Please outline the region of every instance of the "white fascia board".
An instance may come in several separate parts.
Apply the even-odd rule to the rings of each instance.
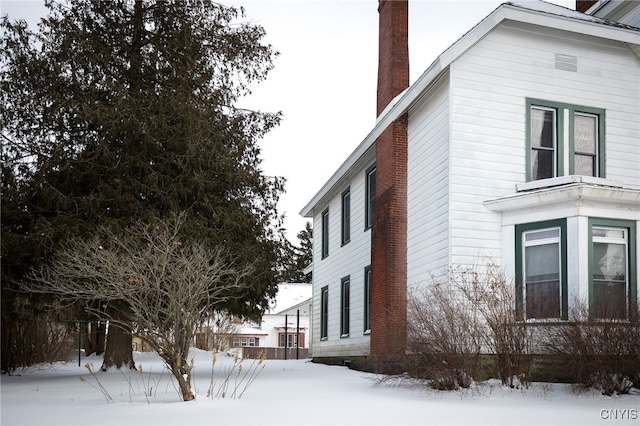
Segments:
[[[633,49],[633,45],[640,46],[640,31],[610,26],[601,22],[579,19],[570,16],[556,15],[551,13],[524,8],[506,3],[500,6],[446,50],[432,63],[416,82],[394,99],[378,118],[373,129],[324,185],[299,213],[304,217],[312,217],[315,206],[326,197],[365,153],[374,145],[376,140],[389,125],[407,111],[418,101],[449,67],[451,63],[463,54],[503,21],[508,20],[564,30],[629,43]]]
[[[489,210],[496,212],[521,211],[537,207],[561,204],[581,205],[582,203],[599,204],[612,207],[620,206],[629,211],[640,211],[640,191],[627,188],[604,187],[597,185],[576,183],[569,185],[520,193],[494,200],[488,200],[483,203]]]
[[[586,14],[595,16],[596,12],[598,12],[598,11],[609,3],[610,3],[610,0],[599,0],[593,5],[585,12]]]
[[[359,160],[363,158],[369,149],[374,145],[377,138],[381,132],[376,135],[377,126],[372,130],[369,134],[348,157],[331,177],[299,213],[303,217],[313,217],[314,213],[314,207],[322,201],[345,177],[351,169]]]

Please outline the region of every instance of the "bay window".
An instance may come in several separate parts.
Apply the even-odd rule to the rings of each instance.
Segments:
[[[592,218],[589,222],[590,252],[589,273],[590,277],[589,290],[589,305],[591,314],[595,319],[624,320],[634,319],[637,301],[636,273],[635,254],[635,226],[634,222]]]

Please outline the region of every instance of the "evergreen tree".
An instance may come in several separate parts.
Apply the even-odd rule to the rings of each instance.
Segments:
[[[312,264],[313,251],[312,230],[310,222],[306,222],[304,229],[297,233],[297,237],[299,241],[299,245],[295,245],[290,243],[284,248],[283,258],[286,259],[283,272],[280,281],[285,282],[308,283],[312,283],[312,272],[305,273],[305,269]]]
[[[65,3],[46,2],[49,12],[34,34],[23,23],[2,18],[3,37],[0,52],[0,118],[3,142],[2,163],[17,183],[23,201],[19,209],[29,225],[19,229],[2,224],[2,263],[26,257],[40,261],[55,255],[63,241],[73,236],[90,236],[99,226],[119,230],[138,220],[151,221],[188,210],[190,220],[183,228],[185,235],[199,237],[212,247],[224,246],[239,267],[252,265],[249,290],[244,290],[242,301],[232,297],[225,309],[237,316],[258,318],[276,292],[281,249],[285,241],[276,204],[285,184],[283,179],[263,176],[257,141],[280,121],[280,114],[239,109],[236,102],[250,91],[250,85],[265,79],[276,55],[271,46],[260,42],[265,34],[261,26],[238,22],[244,11],[209,1],[178,1],[132,0],[99,1],[71,0]],[[5,235],[10,242],[26,236],[36,247],[35,252],[20,253],[5,244]],[[107,345],[104,361],[119,365],[130,363],[131,359],[111,359]],[[3,276],[3,290],[11,285]],[[3,332],[7,306],[3,306]],[[25,272],[18,269],[12,279]],[[3,220],[5,210],[3,186]]]

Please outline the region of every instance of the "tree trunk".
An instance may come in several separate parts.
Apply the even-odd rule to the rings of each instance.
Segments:
[[[182,398],[185,402],[194,400],[195,396],[191,387],[191,373],[189,367],[184,368],[180,368],[180,366],[175,365],[171,365],[171,370],[178,383]]]
[[[110,322],[107,337],[103,364],[100,371],[105,371],[112,367],[121,368],[122,366],[126,366],[131,369],[135,369],[135,364],[133,359],[132,338],[130,329],[122,328],[124,327]]]
[[[87,324],[86,332],[84,336],[84,346],[86,355],[94,354],[98,355],[102,355],[104,353],[105,333],[105,329],[106,323],[103,321],[92,321]]]

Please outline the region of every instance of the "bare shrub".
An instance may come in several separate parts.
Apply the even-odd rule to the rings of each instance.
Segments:
[[[453,267],[439,280],[432,278],[433,282],[425,287],[414,290],[408,299],[408,348],[414,360],[413,376],[429,379],[432,386],[438,389],[456,389],[469,386],[478,374],[481,352],[494,354],[498,375],[503,384],[513,387],[528,386],[531,366],[531,335],[525,324],[517,320],[515,300],[515,286],[494,263],[487,261],[483,267]]]
[[[546,353],[555,357],[567,370],[573,382],[584,388],[599,389],[604,395],[625,394],[634,386],[640,388],[640,325],[639,321],[607,320],[596,320],[590,317],[587,303],[577,302],[570,313],[570,321],[544,330],[542,342]]]
[[[507,279],[503,271],[494,262],[486,261],[484,268],[461,269],[456,275],[456,285],[469,302],[473,304],[484,324],[485,328],[482,334],[485,346],[489,352],[495,354],[498,375],[502,383],[511,387],[528,387],[531,367],[531,334],[525,323],[518,320],[516,309],[516,288],[514,283]]]
[[[450,390],[469,387],[476,373],[481,347],[480,326],[471,305],[467,303],[451,290],[448,282],[442,283],[432,278],[434,283],[426,287],[413,289],[408,300],[408,348],[413,360],[412,376],[430,380],[431,386],[440,390]]]

